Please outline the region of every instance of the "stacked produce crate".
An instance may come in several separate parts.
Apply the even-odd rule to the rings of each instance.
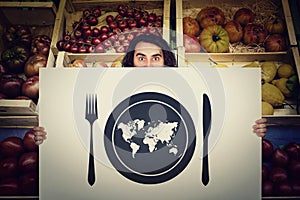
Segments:
[[[51,48],[53,52],[57,57],[56,67],[80,67],[83,59],[85,67],[120,67],[122,58],[131,40],[138,34],[143,32],[152,33],[160,36],[169,42],[169,23],[170,1],[166,0],[140,1],[88,1],[90,2],[76,0],[72,1],[68,0],[62,0],[59,7],[61,8],[58,12],[57,17],[57,21],[52,39]]]
[[[57,9],[55,5],[52,1],[44,2],[24,2],[0,1],[0,34],[1,32],[0,45],[1,62],[0,69],[0,163],[0,198],[29,199],[38,199],[38,147],[34,142],[33,133],[31,129],[38,124],[38,111],[37,113],[39,88],[39,68],[49,66],[54,63],[54,58],[50,49],[51,40],[53,32]]]
[[[269,127],[267,133],[267,137],[263,139],[262,146],[263,155],[262,164],[262,198],[267,199],[298,199],[300,195],[299,189],[300,183],[300,147],[299,126],[300,122],[299,113],[299,81],[300,69],[299,54],[290,5],[294,5],[296,1],[281,0],[265,1],[236,1],[232,0],[224,1],[183,1],[177,1],[177,33],[178,61],[180,66],[190,67],[243,68],[260,67],[262,74],[262,114],[268,121]]]

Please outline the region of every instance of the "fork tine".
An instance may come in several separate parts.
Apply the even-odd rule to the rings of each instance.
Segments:
[[[85,114],[87,118],[88,110],[88,94],[86,94],[86,100],[85,113]]]
[[[93,94],[95,95],[95,105],[94,103],[95,107],[95,111],[96,117],[98,117],[98,113],[97,104],[97,94]]]
[[[91,98],[91,94],[89,94],[88,97],[88,113],[90,116],[91,112],[91,108],[92,104],[91,103],[92,99]]]

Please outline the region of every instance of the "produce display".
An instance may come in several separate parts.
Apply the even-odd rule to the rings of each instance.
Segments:
[[[10,136],[4,139],[0,143],[0,196],[7,196],[22,195],[29,196],[38,195],[38,147],[35,143],[34,138],[34,134],[32,130],[28,130],[24,133],[24,137],[22,138],[15,136]]]
[[[300,144],[295,141],[291,141],[276,148],[271,141],[267,139],[262,139],[262,156],[263,160],[262,171],[262,197],[279,196],[300,196]]]
[[[263,62],[255,61],[245,65],[241,67],[245,68],[252,67],[256,68],[259,67],[261,68],[261,75],[262,85],[261,89],[262,95],[262,115],[274,115],[274,108],[280,108],[285,104],[289,105],[286,100],[292,99],[297,97],[299,88],[299,80],[296,71],[293,66],[287,63],[272,61],[265,61]]]
[[[48,35],[33,35],[30,29],[30,27],[18,25],[5,27],[6,28],[2,36],[5,47],[1,54],[0,87],[0,99],[23,99],[32,100],[37,104],[39,91],[39,68],[46,67],[50,47],[51,39]]]
[[[71,32],[68,31],[64,34],[61,40],[57,41],[56,47],[61,51],[64,51],[74,53],[105,53],[109,52],[116,53],[124,53],[129,45],[131,40],[137,35],[144,33],[154,34],[162,36],[162,30],[163,20],[162,15],[159,15],[154,12],[149,12],[146,10],[139,7],[134,7],[123,4],[118,4],[113,11],[104,11],[99,7],[92,8],[83,10],[79,21],[73,21]]]
[[[297,92],[299,88],[299,81],[294,69],[291,65],[286,63],[276,64],[273,62],[267,61],[269,62],[265,62],[261,65],[262,75],[262,101],[265,102],[262,106],[262,115],[271,115],[274,113],[269,111],[275,108],[281,107],[285,104],[287,104],[286,100],[297,96]]]
[[[198,43],[205,49],[200,49],[197,47],[190,47],[186,41],[188,37],[183,37],[184,46],[187,50],[186,53],[197,53],[201,52],[214,53],[232,53],[267,52],[275,52],[286,51],[288,39],[285,21],[280,12],[279,13],[280,8],[276,4],[268,5],[263,5],[263,2],[256,2],[255,4],[237,8],[231,5],[225,6],[206,6],[196,9],[190,9],[191,11],[184,12],[182,23],[183,23],[183,34],[198,39]],[[211,31],[211,26],[217,27],[218,31]],[[264,6],[269,8],[262,12],[260,8]],[[212,48],[211,45],[219,47],[220,48]]]

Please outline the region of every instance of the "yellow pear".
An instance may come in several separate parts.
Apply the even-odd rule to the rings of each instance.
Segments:
[[[243,65],[242,68],[258,68],[260,63],[258,62],[260,61],[254,61],[249,64]]]

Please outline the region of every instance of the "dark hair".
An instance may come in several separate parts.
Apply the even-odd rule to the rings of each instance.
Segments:
[[[140,42],[145,42],[154,44],[158,46],[162,49],[164,60],[164,65],[171,67],[177,67],[175,56],[167,42],[161,37],[153,34],[142,34],[138,36],[137,36],[131,41],[126,54],[123,59],[122,64],[123,67],[133,67],[134,53],[136,45]]]

